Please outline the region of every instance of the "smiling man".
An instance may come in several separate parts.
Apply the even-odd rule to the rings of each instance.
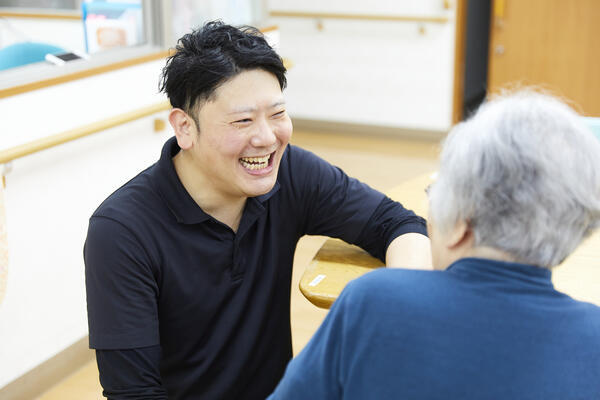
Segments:
[[[270,191],[275,185],[281,160],[292,133],[292,124],[287,114],[279,81],[272,73],[262,69],[251,69],[240,72],[215,90],[212,101],[205,101],[200,107],[196,121],[183,109],[175,108],[171,113],[169,119],[176,133],[178,146],[182,149],[173,159],[176,170],[184,186],[201,208],[213,217],[231,227],[233,231],[237,230],[245,203],[247,198],[262,195]],[[196,126],[202,127],[200,133]]]
[[[238,29],[215,21],[182,38],[163,71],[162,89],[167,93],[173,108],[168,117],[176,135],[165,143],[160,160],[112,194],[91,216],[84,252],[86,272],[90,344],[96,353],[104,395],[113,399],[264,399],[275,387],[292,355],[290,320],[290,288],[293,257],[298,240],[305,234],[329,235],[358,245],[390,265],[410,267],[430,267],[429,243],[423,219],[307,151],[288,144],[293,130],[282,92],[286,84],[285,69],[280,58],[254,28]]]

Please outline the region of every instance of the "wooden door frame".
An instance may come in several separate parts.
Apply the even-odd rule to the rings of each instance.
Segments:
[[[467,0],[456,0],[455,19],[455,38],[454,61],[453,105],[452,118],[452,123],[453,125],[461,121],[463,117],[464,74],[465,68],[465,59],[466,53],[465,49],[466,29],[466,12]]]

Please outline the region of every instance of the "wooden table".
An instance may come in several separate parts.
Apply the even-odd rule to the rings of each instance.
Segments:
[[[358,277],[372,270],[383,266],[382,262],[374,258],[362,249],[337,239],[328,239],[323,245],[309,265],[303,275],[300,282],[300,290],[309,301],[318,307],[329,308],[349,281]],[[579,246],[577,250],[560,265],[553,270],[553,282],[557,289],[577,299],[591,302],[600,305],[600,232],[597,232]],[[412,179],[396,187],[387,193],[392,199],[400,201],[406,207],[413,210],[419,215],[426,217],[428,204],[424,189],[436,178],[432,172]]]

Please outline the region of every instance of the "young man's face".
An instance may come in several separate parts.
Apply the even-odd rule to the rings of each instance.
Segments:
[[[192,149],[198,168],[218,195],[228,198],[254,197],[269,192],[275,184],[281,158],[292,133],[292,123],[286,111],[283,95],[277,79],[273,74],[257,69],[242,72],[225,83],[217,89],[212,100],[202,104],[198,115],[199,133]]]

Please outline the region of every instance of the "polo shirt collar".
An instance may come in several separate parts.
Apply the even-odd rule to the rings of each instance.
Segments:
[[[171,137],[164,145],[161,152],[161,156],[155,167],[154,173],[156,185],[161,196],[179,223],[188,224],[195,224],[204,222],[212,218],[209,214],[205,213],[196,203],[187,191],[181,182],[176,172],[172,159],[181,149],[177,144],[176,137]],[[266,202],[270,197],[280,189],[280,185],[277,180],[274,186],[267,194],[248,199],[247,206],[244,212],[248,209],[259,213],[264,211],[265,209],[262,203]],[[254,207],[248,207],[248,203],[255,203]]]
[[[279,191],[280,187],[280,186],[278,179],[275,183],[275,184],[271,190],[267,193],[250,199],[254,199],[261,203],[267,202],[266,201],[270,198],[278,191]]]
[[[472,278],[486,280],[494,279],[519,281],[525,283],[553,287],[551,279],[551,272],[549,269],[532,265],[479,258],[464,258],[458,260],[449,266],[446,270],[452,274],[466,275]]]

